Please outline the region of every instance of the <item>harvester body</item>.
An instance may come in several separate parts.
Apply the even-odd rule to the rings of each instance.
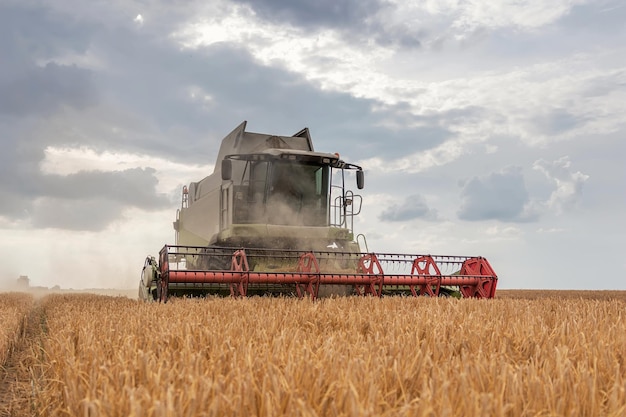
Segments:
[[[362,253],[367,250],[364,235],[353,235],[354,217],[360,213],[362,198],[347,187],[347,179],[355,181],[358,189],[363,189],[364,177],[362,167],[342,161],[338,154],[315,152],[307,127],[289,137],[247,132],[245,121],[223,139],[213,173],[201,180],[183,187],[181,203],[174,222],[176,245],[165,245],[157,259],[149,256],[145,261],[139,291],[140,298],[164,300],[173,295],[224,294],[237,295],[289,293],[314,298],[327,295],[402,293],[434,296],[454,294],[461,296],[492,298],[495,294],[497,277],[486,259],[480,257],[385,254]]]
[[[346,190],[343,183],[346,170],[362,172],[361,168],[341,161],[337,154],[319,153],[314,151],[308,129],[304,129],[292,136],[278,136],[246,132],[244,122],[223,139],[213,173],[200,181],[191,183],[188,188],[184,188],[181,208],[174,223],[176,234],[176,243],[180,245],[304,249],[323,248],[333,243],[342,248],[354,244],[351,230],[353,217],[360,209],[361,197]]]

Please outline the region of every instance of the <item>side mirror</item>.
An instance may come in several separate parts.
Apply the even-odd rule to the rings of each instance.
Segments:
[[[364,172],[361,170],[357,170],[356,173],[357,188],[359,189],[363,189],[364,187]]]
[[[229,159],[224,159],[223,161],[222,159],[221,172],[221,176],[222,180],[226,181],[231,179],[232,177],[232,161]]]

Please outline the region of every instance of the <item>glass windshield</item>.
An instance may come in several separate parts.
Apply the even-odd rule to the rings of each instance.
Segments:
[[[234,184],[234,203],[233,222],[240,224],[248,223],[286,225],[319,226],[329,226],[329,207],[330,169],[329,165],[323,165],[293,161],[273,160],[275,161],[247,161],[243,164],[232,168],[240,173],[235,176],[241,179]]]
[[[329,166],[323,166],[279,161],[272,164],[267,202],[268,218],[268,223],[273,224],[301,225],[310,226],[327,226],[327,216],[329,177]]]

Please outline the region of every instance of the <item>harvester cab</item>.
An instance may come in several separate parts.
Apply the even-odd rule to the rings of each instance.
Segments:
[[[314,151],[308,128],[288,137],[245,132],[245,121],[223,140],[213,174],[183,189],[182,203],[174,224],[177,245],[187,245],[316,250],[333,244],[345,250],[353,244],[353,219],[361,210],[361,196],[347,189],[345,180],[354,171],[358,188],[362,188],[364,181],[361,167],[341,161],[338,154],[320,153]]]
[[[160,251],[159,260],[148,256],[143,268],[139,294],[141,299],[156,299],[164,301],[171,295],[221,294],[239,295],[288,293],[315,298],[326,295],[366,294],[379,295],[396,292],[415,295],[424,294],[434,296],[447,294],[449,285],[459,287],[458,293],[467,296],[490,297],[494,295],[497,278],[485,258],[420,255],[378,254],[362,253],[354,234],[354,219],[361,211],[362,197],[351,189],[354,184],[359,190],[364,188],[364,173],[360,166],[343,161],[338,154],[315,152],[307,127],[291,136],[279,136],[247,132],[245,121],[223,139],[213,173],[202,180],[183,187],[181,206],[174,222],[176,245],[167,245]],[[390,268],[395,270],[391,275],[382,270]]]

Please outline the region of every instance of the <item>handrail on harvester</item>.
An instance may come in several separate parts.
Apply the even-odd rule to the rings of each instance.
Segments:
[[[406,288],[414,296],[424,295],[438,297],[442,287],[458,287],[463,297],[484,298],[493,298],[496,292],[497,276],[488,261],[482,257],[458,256],[357,253],[330,251],[312,251],[220,248],[166,245],[160,252],[159,264],[160,274],[159,299],[166,301],[170,285],[183,284],[228,284],[231,296],[247,296],[248,285],[269,284],[293,284],[299,297],[307,295],[313,299],[317,298],[320,285],[352,285],[357,294],[381,297],[385,288]],[[282,261],[282,268],[268,267],[267,262]]]

